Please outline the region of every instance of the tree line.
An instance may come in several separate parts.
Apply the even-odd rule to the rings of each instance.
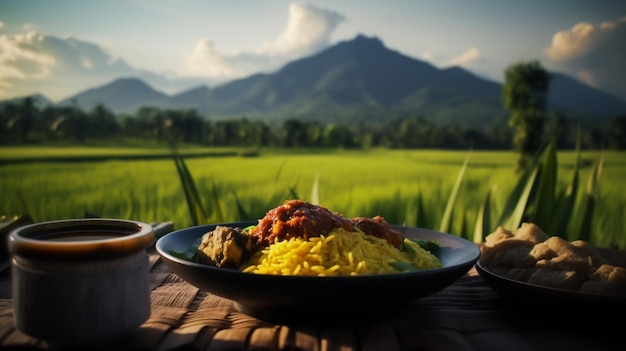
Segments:
[[[166,136],[172,137],[178,142],[212,146],[367,148],[372,147],[400,148],[481,149],[518,149],[521,163],[547,138],[556,138],[559,149],[570,149],[576,145],[575,127],[563,115],[555,114],[549,119],[546,112],[546,99],[550,78],[537,62],[522,63],[508,67],[503,92],[504,107],[512,113],[508,125],[495,125],[481,130],[462,127],[437,125],[419,116],[407,118],[393,118],[384,123],[374,124],[363,121],[350,125],[338,123],[328,123],[290,118],[274,124],[245,117],[225,120],[212,120],[200,115],[193,109],[161,109],[153,107],[142,107],[134,115],[116,114],[101,103],[88,112],[76,106],[38,106],[32,97],[6,103],[0,109],[0,143],[5,145],[62,142],[77,143],[128,138],[150,141],[165,141]],[[581,140],[583,148],[626,149],[626,114],[614,118],[606,130],[595,128],[584,130]]]
[[[2,144],[22,144],[67,142],[79,144],[110,139],[130,138],[148,141],[165,141],[166,133],[179,142],[211,146],[275,147],[305,147],[358,148],[376,147],[403,148],[464,148],[472,147],[497,149],[510,148],[511,131],[507,128],[494,128],[487,133],[463,128],[438,126],[418,116],[403,119],[397,118],[380,125],[369,124],[364,121],[351,126],[338,123],[323,124],[319,122],[292,118],[273,124],[244,117],[225,120],[212,120],[199,115],[195,109],[161,109],[153,107],[142,107],[134,115],[116,114],[101,103],[88,112],[74,106],[47,106],[39,109],[32,98],[28,97],[19,102],[7,103],[0,111],[0,139]]]

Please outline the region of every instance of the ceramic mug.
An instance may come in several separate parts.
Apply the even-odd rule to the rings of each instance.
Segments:
[[[14,304],[14,321],[17,329],[29,335],[53,344],[68,345],[88,344],[116,338],[129,333],[148,319],[150,313],[149,269],[146,248],[154,242],[153,228],[149,225],[138,221],[115,219],[89,218],[45,222],[33,224],[18,228],[11,232],[8,245],[12,258],[12,289]]]

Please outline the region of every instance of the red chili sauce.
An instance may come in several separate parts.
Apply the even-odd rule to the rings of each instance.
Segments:
[[[374,218],[356,217],[351,219],[355,227],[365,233],[384,239],[392,245],[398,247],[402,246],[403,240],[402,234],[391,227],[383,217],[379,216],[372,217]]]
[[[382,238],[395,246],[400,246],[403,240],[401,234],[390,226],[383,217],[377,216],[373,218],[358,217],[353,219],[346,218],[339,214],[330,211],[322,206],[315,205],[299,200],[286,200],[284,204],[268,211],[258,224],[251,234],[257,240],[257,244],[262,247],[268,246],[276,240],[281,241],[296,237],[307,240],[311,237],[317,237],[327,234],[338,227],[350,232],[355,231],[355,227],[367,234]]]

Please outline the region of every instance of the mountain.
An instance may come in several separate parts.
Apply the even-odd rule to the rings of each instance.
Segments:
[[[590,87],[568,76],[560,73],[552,72],[551,75],[549,99],[551,106],[555,109],[560,109],[581,114],[594,115],[604,115],[615,116],[621,114],[626,113],[626,103],[618,98],[611,95]]]
[[[203,86],[200,95],[205,97],[204,104],[197,106],[201,113],[216,117],[249,115],[270,118],[294,117],[324,121],[343,120],[357,120],[361,118],[378,121],[395,116],[423,115],[435,121],[446,123],[474,124],[497,119],[504,120],[505,116],[499,97],[501,87],[496,83],[481,79],[460,68],[441,70],[427,63],[413,59],[386,48],[380,40],[359,35],[353,40],[340,43],[316,55],[289,63],[277,72],[270,74],[259,74],[218,86],[208,92]],[[174,96],[171,100],[178,101],[184,96],[189,96],[192,92],[188,91],[180,96]],[[465,111],[459,119],[458,111]]]
[[[142,106],[152,106],[162,108],[195,108],[201,114],[213,119],[222,119],[245,116],[270,121],[276,121],[289,117],[330,122],[354,123],[364,119],[373,122],[418,115],[439,124],[479,128],[507,122],[508,114],[503,108],[501,99],[502,85],[479,77],[459,67],[441,69],[386,48],[381,40],[360,35],[352,40],[341,42],[315,55],[288,63],[276,72],[253,75],[214,87],[201,86],[173,95],[165,95],[138,79],[130,78],[119,79],[109,84],[82,92],[60,103],[75,103],[88,111],[100,102],[116,112],[132,113]],[[553,72],[549,95],[550,109],[580,119],[605,121],[626,112],[626,103],[613,96],[583,84],[563,74]]]
[[[353,40],[342,42],[316,55],[289,63],[277,72],[270,74],[260,74],[218,86],[210,92],[204,91],[204,105],[197,105],[201,112],[215,117],[248,115],[280,118],[289,116],[327,121],[366,118],[371,121],[398,116],[420,115],[427,119],[440,124],[467,126],[498,123],[505,124],[509,114],[503,109],[501,84],[481,78],[459,67],[439,69],[425,62],[411,58],[389,49],[378,39],[359,35]],[[583,84],[562,74],[550,72],[553,77],[548,97],[549,109],[570,115],[611,118],[621,113],[626,113],[626,103],[608,94]]]
[[[211,92],[210,88],[205,85],[186,91],[175,96],[170,99],[169,104],[170,107],[179,108],[183,108],[194,107],[198,106],[211,98]]]
[[[75,104],[88,111],[98,104],[102,103],[113,111],[120,112],[131,113],[135,112],[137,108],[144,106],[151,106],[166,107],[169,96],[154,89],[141,80],[134,78],[121,78],[107,85],[100,87],[87,90],[58,103],[59,106],[73,105]]]

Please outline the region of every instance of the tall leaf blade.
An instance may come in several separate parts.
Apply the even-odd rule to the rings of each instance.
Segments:
[[[537,189],[532,200],[535,206],[535,214],[533,222],[541,228],[550,228],[553,222],[556,218],[554,213],[556,203],[557,163],[556,140],[553,140],[543,154],[541,164],[541,170]]]
[[[246,210],[235,192],[233,190],[233,196],[234,196],[239,220],[246,220],[250,219],[250,216]]]
[[[443,214],[440,226],[439,231],[444,233],[448,233],[452,225],[453,211],[461,184],[469,161],[470,155],[468,154],[465,160],[457,177],[449,198],[447,202],[446,207]]]
[[[170,148],[173,161],[174,161],[184,193],[193,225],[197,226],[207,223],[207,218],[203,209],[201,199],[192,176],[188,169],[184,160],[179,154],[175,144],[171,138],[168,138]]]
[[[519,179],[506,201],[505,207],[504,207],[496,224],[499,226],[509,225],[518,221],[513,218],[520,215],[516,212],[520,210],[520,200],[523,198],[524,203],[522,217],[526,212],[527,204],[531,194],[532,187],[527,191],[527,187],[529,182],[534,185],[535,179],[537,175],[539,167],[540,157],[540,152],[532,159],[531,163]],[[517,229],[516,228],[504,227],[508,229]],[[517,225],[521,224],[521,218],[520,220]]]
[[[274,180],[275,183],[279,181],[281,175],[285,165],[286,161],[283,161],[277,168],[277,169]]]
[[[567,230],[570,219],[574,217],[574,210],[579,188],[579,178],[581,159],[580,136],[580,130],[577,135],[576,150],[576,157],[571,181],[560,197],[558,203],[555,218],[552,222],[551,227],[546,228],[546,233],[553,233],[564,237],[568,236],[564,232],[570,232]]]
[[[221,223],[225,222],[225,219],[221,204],[219,195],[217,189],[217,187],[214,180],[212,182],[212,188],[214,209],[213,214],[210,220],[214,223]]]
[[[431,223],[428,216],[427,216],[424,208],[422,192],[419,192],[415,204],[416,207],[415,212],[416,217],[415,220],[415,224],[417,227],[430,228],[432,224]]]
[[[540,167],[539,165],[535,165],[528,176],[522,184],[524,185],[515,205],[509,216],[500,221],[499,225],[500,225],[507,229],[514,230],[520,227],[523,220],[532,191],[535,186]]]
[[[293,184],[295,185],[289,187],[289,194],[292,199],[298,199],[300,198],[296,190],[296,188],[297,184]]]
[[[578,236],[579,240],[590,241],[591,235],[593,215],[597,193],[597,190],[599,181],[603,167],[604,158],[604,154],[603,152],[595,165],[593,171],[590,175],[588,182],[583,205],[583,211],[581,217],[580,231]]]
[[[493,189],[489,192],[488,192],[479,209],[477,217],[476,224],[474,229],[473,242],[475,243],[479,243],[483,242],[484,238],[492,231],[490,217],[491,205],[490,205]]]

